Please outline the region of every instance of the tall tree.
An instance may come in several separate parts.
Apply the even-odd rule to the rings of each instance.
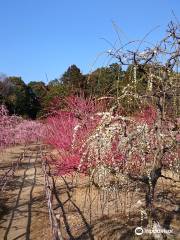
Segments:
[[[56,79],[51,81],[50,81],[47,86],[48,92],[44,100],[44,113],[49,112],[49,110],[52,110],[52,108],[61,108],[62,106],[59,105],[59,99],[63,98],[69,95],[69,89],[68,85],[64,84],[58,80]],[[53,105],[57,105],[55,106],[53,107]]]
[[[91,93],[91,95],[101,96],[110,95],[115,95],[119,82],[121,79],[122,75],[122,71],[120,65],[116,63],[114,63],[106,67],[102,67],[97,69],[88,76],[88,88]]]
[[[9,80],[5,74],[0,74],[0,104],[6,103],[5,102],[6,100],[9,95],[13,90],[13,85],[10,80]]]
[[[17,77],[13,76],[14,77],[8,77],[7,80],[8,81],[14,86],[13,89],[13,90],[9,95],[6,100],[6,105],[7,103],[8,108],[10,111],[10,113],[15,113],[21,115],[27,115],[28,109],[28,90],[26,85],[22,79],[21,77]]]
[[[44,82],[40,81],[31,81],[28,85],[32,90],[33,92],[39,100],[41,100],[46,96],[47,92],[47,88]]]
[[[75,65],[71,65],[67,70],[62,76],[60,79],[60,80],[63,84],[68,86],[69,90],[73,93],[78,94],[82,93],[85,88],[85,82],[86,78],[85,77],[81,72],[79,68]]]
[[[45,106],[45,102],[46,96],[48,93],[48,89],[44,82],[40,81],[31,81],[28,85],[30,96],[30,106],[31,114],[33,114],[33,117],[37,117],[41,115]]]

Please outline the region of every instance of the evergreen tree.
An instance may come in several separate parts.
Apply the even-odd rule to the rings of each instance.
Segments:
[[[85,88],[86,83],[85,82],[86,79],[85,78],[78,67],[75,65],[71,65],[67,70],[62,76],[60,79],[60,80],[63,84],[68,86],[70,92],[75,94],[79,94],[83,93],[83,92]]]

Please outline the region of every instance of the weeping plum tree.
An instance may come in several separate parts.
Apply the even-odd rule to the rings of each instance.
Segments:
[[[121,94],[114,97],[114,106],[108,110],[105,108],[99,108],[97,104],[99,99],[91,100],[80,98],[72,98],[66,99],[67,103],[67,108],[63,111],[58,111],[51,116],[47,122],[47,137],[46,141],[57,149],[59,153],[58,157],[52,161],[56,165],[57,173],[61,175],[74,172],[74,171],[88,174],[93,183],[97,188],[104,189],[109,189],[113,186],[115,190],[125,189],[127,182],[142,185],[146,194],[145,201],[150,223],[153,218],[155,192],[159,179],[168,179],[175,183],[180,181],[166,175],[166,170],[170,170],[174,173],[179,173],[179,150],[178,146],[179,138],[179,99],[178,93],[180,76],[178,72],[180,53],[180,44],[179,46],[180,32],[179,26],[171,23],[168,27],[167,35],[162,41],[152,48],[146,48],[140,51],[139,49],[127,51],[118,50],[107,52],[112,56],[117,59],[121,65],[130,66],[128,75],[129,81],[121,90]],[[136,103],[136,108],[131,112],[124,109]],[[143,87],[140,91],[139,86]]]
[[[174,155],[173,161],[177,164],[178,157],[177,139],[177,133],[179,126],[178,116],[179,114],[179,102],[178,93],[180,76],[178,72],[179,68],[180,52],[180,46],[179,42],[180,36],[180,30],[179,25],[171,22],[168,27],[167,36],[154,47],[152,48],[147,48],[143,51],[139,51],[141,45],[134,51],[127,51],[123,52],[119,51],[113,51],[109,54],[118,59],[122,65],[131,65],[132,72],[130,76],[132,80],[132,84],[127,85],[122,94],[119,98],[122,100],[127,98],[129,102],[136,102],[140,109],[148,104],[152,105],[156,110],[156,120],[151,128],[153,132],[154,144],[153,148],[154,152],[151,158],[153,162],[148,173],[141,176],[134,176],[130,173],[129,175],[131,179],[138,180],[148,185],[147,199],[147,205],[151,207],[154,194],[154,190],[157,182],[160,177],[163,177],[162,172],[163,167],[166,166],[164,160],[166,157],[166,164],[170,156]],[[145,90],[140,92],[139,93],[138,85],[141,81],[143,77],[138,77],[138,73],[143,73],[145,86]],[[149,155],[149,150],[146,150],[146,154]]]

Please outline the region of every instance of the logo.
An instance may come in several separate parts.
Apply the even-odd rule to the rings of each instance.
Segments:
[[[144,232],[142,227],[136,227],[135,232],[136,235],[142,235],[143,233]]]
[[[158,234],[162,233],[167,234],[172,234],[173,232],[173,230],[171,229],[165,229],[154,227],[151,229],[146,228],[144,229],[141,227],[136,227],[135,230],[135,234],[139,236],[143,234],[143,233],[148,234],[154,234],[154,233]]]

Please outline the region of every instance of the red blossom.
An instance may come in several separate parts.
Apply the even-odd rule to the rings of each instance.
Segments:
[[[153,106],[149,106],[147,107],[140,112],[141,113],[136,114],[135,118],[137,121],[147,123],[148,125],[152,125],[155,121],[157,117],[157,113],[154,107]]]

